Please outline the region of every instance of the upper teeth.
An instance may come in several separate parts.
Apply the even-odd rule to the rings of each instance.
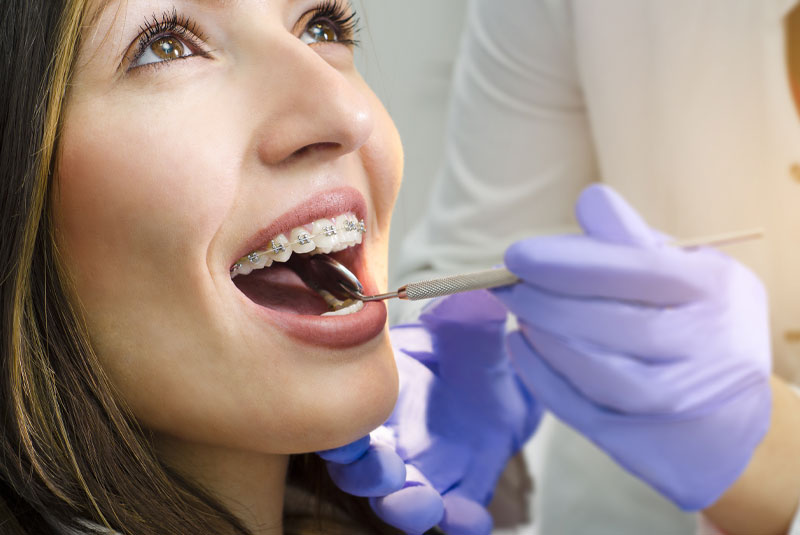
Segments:
[[[366,233],[366,227],[363,220],[358,220],[351,212],[334,218],[317,220],[310,224],[292,229],[287,240],[286,235],[281,234],[271,240],[265,249],[253,251],[236,262],[231,269],[231,277],[248,274],[254,270],[270,266],[274,262],[286,262],[293,252],[314,254],[335,252],[362,243],[362,234]]]

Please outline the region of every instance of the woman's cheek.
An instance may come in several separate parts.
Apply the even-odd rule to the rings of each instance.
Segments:
[[[70,118],[67,124],[85,125],[85,128],[68,128],[64,131],[55,202],[58,221],[79,257],[97,262],[98,256],[111,261],[119,257],[118,250],[125,244],[128,253],[146,254],[156,259],[173,258],[187,253],[187,249],[207,241],[223,219],[237,191],[223,173],[215,170],[225,158],[225,146],[212,141],[215,150],[213,154],[192,147],[209,146],[199,140],[205,133],[196,129],[187,129],[168,119],[156,125],[135,112],[111,121],[80,121],[81,117]]]

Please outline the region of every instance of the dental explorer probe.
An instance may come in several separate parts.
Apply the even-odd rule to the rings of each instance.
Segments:
[[[348,297],[366,302],[397,298],[411,301],[440,297],[462,292],[511,285],[519,282],[519,278],[505,268],[497,268],[410,283],[400,287],[397,291],[374,295],[364,295],[362,285],[356,276],[340,263],[326,255],[318,255],[311,258],[316,273],[331,277]],[[688,249],[700,247],[718,247],[761,238],[764,234],[762,229],[754,229],[746,231],[729,233],[679,241],[674,241],[668,244],[679,248]]]

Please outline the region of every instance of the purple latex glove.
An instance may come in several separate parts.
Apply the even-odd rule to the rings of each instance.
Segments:
[[[634,210],[610,188],[594,185],[583,192],[577,204],[577,215],[585,234],[528,239],[512,245],[506,253],[506,266],[525,282],[494,292],[519,319],[520,329],[507,340],[515,367],[537,399],[563,421],[589,438],[620,464],[685,510],[701,509],[713,503],[741,474],[769,425],[771,407],[768,308],[764,290],[758,279],[742,265],[714,249],[683,250],[667,245],[664,236],[650,229]]]
[[[506,309],[487,292],[481,291],[439,299],[428,306],[417,323],[393,328],[391,334],[400,376],[400,392],[396,408],[386,424],[374,432],[368,441],[321,453],[329,461],[329,471],[339,487],[356,495],[374,496],[370,504],[384,521],[409,533],[421,533],[436,525],[451,535],[489,535],[493,523],[486,509],[497,481],[508,460],[534,431],[541,417],[541,409],[524,388],[512,368],[504,345]],[[397,492],[375,492],[376,487],[397,485],[397,459],[405,465],[407,479]],[[350,454],[333,459],[348,448],[352,450]],[[368,463],[369,469],[357,469],[360,463]],[[366,449],[360,458],[353,454]],[[391,459],[392,450],[399,457]]]

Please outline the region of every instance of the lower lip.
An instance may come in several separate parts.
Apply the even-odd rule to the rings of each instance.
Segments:
[[[354,347],[368,342],[379,335],[383,330],[386,323],[387,311],[384,302],[366,302],[361,310],[352,314],[336,316],[318,316],[294,314],[258,307],[270,322],[276,325],[293,338],[301,342],[313,345],[337,349]]]

